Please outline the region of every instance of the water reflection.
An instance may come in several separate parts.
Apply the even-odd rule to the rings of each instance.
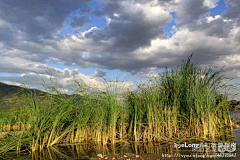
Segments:
[[[234,121],[239,121],[240,123],[240,111],[231,111],[230,113],[231,119],[236,120]]]
[[[182,146],[176,148],[176,144],[172,143],[169,144],[150,143],[119,143],[115,145],[103,145],[99,143],[83,143],[85,144],[71,145],[60,145],[48,148],[40,152],[33,153],[32,155],[29,155],[29,152],[23,152],[17,155],[15,154],[9,154],[5,156],[0,158],[7,159],[29,159],[39,160],[37,159],[44,160],[54,160],[65,159],[69,160],[84,159],[101,159],[99,154],[106,156],[101,158],[104,159],[144,159],[148,160],[149,159],[161,159],[165,158],[178,159],[195,159],[191,157],[182,157],[185,156],[198,156],[197,160],[198,159],[220,159],[216,157],[220,154],[216,147],[217,151],[215,152],[210,148],[207,152],[207,148],[203,148],[203,150],[196,150],[194,151],[192,147],[188,147],[193,145],[195,143],[186,143],[178,144],[178,146]],[[239,155],[240,149],[238,151],[230,152],[226,152],[224,153],[234,154],[237,156],[230,158],[219,158],[222,159],[234,159],[238,157],[237,152]],[[204,156],[203,158],[199,158],[200,156]],[[196,143],[195,145],[200,144],[201,143]],[[202,143],[203,145],[206,143]],[[215,154],[215,158],[213,158]]]

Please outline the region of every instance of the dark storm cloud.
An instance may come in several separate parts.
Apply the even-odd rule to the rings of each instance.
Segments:
[[[238,18],[238,22],[239,22],[240,14],[240,1],[238,0],[227,0],[227,2],[226,0],[227,4],[233,5],[232,6],[229,11],[226,11],[222,13],[222,16],[225,18],[231,19]]]
[[[99,17],[105,16],[109,16],[111,14],[115,12],[121,12],[122,10],[121,2],[118,0],[108,0],[110,1],[105,0],[101,0],[99,1],[101,5],[103,5],[100,10],[100,6],[98,4],[95,9],[95,10],[90,11],[93,12],[91,13]]]
[[[173,5],[173,7],[172,7],[176,12],[177,13],[176,24],[179,26],[186,26],[193,23],[197,23],[195,22],[200,19],[201,16],[205,16],[209,14],[210,13],[208,8],[205,6],[203,4],[204,1],[202,0],[181,0],[177,5]]]
[[[87,17],[83,15],[77,15],[73,17],[73,21],[69,24],[74,28],[78,28],[77,29],[84,27],[86,24],[90,24],[91,22],[88,17]]]
[[[106,72],[98,70],[96,70],[94,74],[95,77],[104,77],[106,74]]]
[[[107,56],[103,58],[101,57],[92,57],[88,60],[99,65],[99,67],[108,69],[110,70],[119,69],[122,71],[126,71],[133,74],[137,74],[138,72],[149,70],[148,68],[156,67],[159,68],[164,68],[167,66],[172,66],[176,65],[177,58],[171,56],[170,54],[166,53],[165,52],[165,56],[163,52],[163,56],[158,54],[153,55],[155,56],[150,56],[147,58],[141,60],[134,56],[130,54],[127,56],[119,58],[112,56]],[[160,60],[163,59],[168,59],[168,61],[163,61]],[[182,61],[178,61],[178,63],[180,62]],[[160,61],[162,62],[160,63],[159,63]]]
[[[209,22],[208,21],[207,19],[202,19],[200,24],[196,24],[189,25],[190,32],[191,31],[203,31],[206,35],[207,36],[212,36],[220,38],[226,38],[228,37],[231,30],[233,29],[234,25],[235,22],[231,21],[233,22],[229,21],[229,22],[223,20],[225,19],[221,18],[218,18],[220,19],[213,20]]]
[[[129,52],[133,51],[140,47],[145,47],[150,46],[151,40],[155,38],[160,35],[158,34],[163,34],[164,32],[163,28],[158,27],[154,26],[151,26],[151,24],[148,24],[143,21],[141,16],[137,17],[136,17],[126,24],[112,23],[108,26],[106,28],[104,31],[100,30],[101,31],[93,31],[86,34],[87,39],[88,38],[93,38],[96,40],[106,39],[109,38],[114,37],[114,39],[115,43],[110,46],[107,50],[107,51],[112,53],[113,54],[125,54]]]
[[[159,4],[162,5],[166,6],[171,5],[176,5],[176,4],[175,0],[158,0]]]
[[[69,14],[81,7],[87,6],[87,4],[91,1],[85,0],[78,1],[52,0],[47,1],[43,0],[39,0],[35,1],[29,0],[20,1],[16,0],[4,0],[0,2],[0,17],[12,25],[10,30],[13,32],[8,32],[9,34],[4,38],[13,40],[11,44],[16,47],[15,42],[16,44],[16,39],[13,38],[20,32],[25,33],[25,36],[21,39],[40,43],[41,39],[51,39],[55,38],[57,33],[63,28],[67,17],[71,15]]]
[[[26,73],[30,71],[34,71],[40,73],[45,73],[45,71],[48,66],[44,64],[42,64],[38,65],[30,62],[31,61],[24,60],[20,58],[8,58],[10,57],[5,58],[1,57],[0,70],[1,73]]]
[[[162,27],[168,24],[167,23],[172,21],[172,18],[169,13],[164,15],[162,15],[161,19],[157,20],[157,19],[151,21],[146,18],[146,11],[140,9],[134,12],[128,11],[127,7],[120,6],[119,2],[112,2],[105,5],[103,9],[107,13],[109,14],[109,18],[111,18],[111,22],[102,30],[93,30],[85,35],[85,37],[90,38],[97,40],[103,40],[111,38],[114,38],[114,42],[105,52],[111,52],[111,54],[125,54],[129,52],[133,51],[140,47],[150,46],[151,40],[155,38],[160,36],[162,38],[167,38]],[[114,16],[114,13],[118,14],[119,12],[119,17]],[[131,10],[131,8],[128,9]]]

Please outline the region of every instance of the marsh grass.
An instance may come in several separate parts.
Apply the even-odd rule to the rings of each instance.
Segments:
[[[128,96],[129,105],[132,106],[130,115],[134,115],[133,128],[134,139],[137,140],[157,141],[179,139],[183,138],[200,139],[215,141],[221,136],[221,132],[226,130],[232,123],[229,117],[229,109],[227,97],[219,94],[218,90],[222,87],[220,83],[222,79],[218,76],[220,72],[215,72],[210,68],[203,70],[196,64],[190,64],[191,55],[186,62],[183,61],[183,65],[174,71],[168,69],[157,78],[153,79],[148,87],[141,88],[141,91],[136,94],[130,93]]]
[[[0,153],[4,153],[15,150],[19,153],[24,148],[31,152],[42,151],[46,148],[59,144],[77,144],[92,141],[104,144],[110,143],[112,144],[123,141],[152,142],[187,141],[187,140],[204,141],[216,141],[223,140],[223,137],[230,136],[232,132],[232,122],[230,118],[229,107],[227,100],[227,96],[220,94],[218,90],[222,87],[221,84],[222,77],[219,76],[220,71],[213,71],[210,67],[202,70],[199,65],[191,63],[191,55],[187,61],[183,61],[181,66],[172,71],[168,69],[157,77],[149,80],[149,83],[143,87],[139,87],[138,91],[134,93],[130,91],[125,92],[125,99],[124,103],[120,103],[118,96],[118,89],[114,82],[106,82],[108,86],[106,92],[88,86],[81,82],[76,81],[77,89],[70,97],[60,92],[55,83],[50,86],[45,86],[48,91],[55,94],[45,94],[40,100],[35,93],[25,90],[25,96],[28,101],[25,106],[14,108],[6,113],[1,113],[0,126],[2,131],[22,131],[21,135],[4,137],[0,142]]]

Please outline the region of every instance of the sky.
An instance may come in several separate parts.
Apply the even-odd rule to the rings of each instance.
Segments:
[[[118,79],[116,85],[126,89],[136,89],[136,84],[146,81],[148,77],[155,76],[163,71],[165,67],[174,68],[193,53],[192,62],[197,62],[203,66],[211,66],[219,69],[224,66],[224,75],[234,80],[225,82],[239,88],[238,91],[230,89],[228,93],[236,93],[240,92],[240,13],[240,1],[236,0],[94,0],[0,0],[0,81],[14,85],[21,85],[28,80],[28,87],[43,89],[43,83],[50,84],[50,78],[54,79],[65,88],[64,92],[69,93],[76,88],[74,80],[81,80],[88,85],[103,88],[103,79],[113,80]],[[239,96],[234,98],[240,100]]]

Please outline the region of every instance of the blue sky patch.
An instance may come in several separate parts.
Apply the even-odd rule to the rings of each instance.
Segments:
[[[164,31],[166,34],[167,32],[170,39],[172,37],[174,33],[171,32],[172,28],[172,26],[176,25],[175,21],[176,17],[176,12],[171,12],[171,14],[173,18],[172,22],[166,24],[169,26],[164,26],[163,29],[164,27]]]
[[[224,0],[220,0],[217,4],[218,5],[214,8],[210,9],[210,16],[215,17],[217,15],[221,15],[221,12],[222,14],[225,10],[229,11],[229,9],[233,6],[229,4],[226,4]]]

